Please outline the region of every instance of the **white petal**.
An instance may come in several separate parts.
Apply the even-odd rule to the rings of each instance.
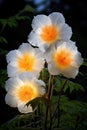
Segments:
[[[11,62],[12,61],[17,60],[17,57],[21,55],[19,51],[17,50],[13,50],[11,51],[6,55],[7,63]]]
[[[39,56],[39,59],[43,59],[44,57],[44,53],[38,48],[34,48],[35,50],[35,54],[38,58]]]
[[[76,43],[70,40],[65,40],[67,41],[61,40],[61,41],[57,41],[55,44],[55,48],[57,51],[63,49],[63,48],[67,49],[73,53],[73,54],[77,53],[77,48],[75,44]]]
[[[10,105],[12,107],[17,107],[17,101],[14,96],[12,96],[8,94],[6,94],[5,99],[6,104]]]
[[[45,86],[45,83],[41,80],[36,79],[35,81],[38,83],[39,83],[40,86]]]
[[[60,39],[65,40],[69,40],[71,38],[72,34],[72,30],[70,26],[66,24],[64,24],[61,29],[60,35]]]
[[[12,90],[13,91],[19,87],[23,85],[22,79],[21,81],[18,77],[12,77],[14,78],[10,78],[7,80],[5,86],[7,92],[8,90],[10,94],[10,91],[12,94]]]
[[[78,49],[76,45],[74,44],[76,43],[70,40],[68,41],[66,41],[60,44],[62,45],[58,46],[60,45],[56,46],[59,47],[56,49],[65,48],[63,47],[67,48],[71,53],[72,51],[73,58],[74,56],[74,61],[72,65],[72,66],[76,66],[79,67],[83,62],[83,57],[82,59],[81,54],[82,53],[78,52]]]
[[[15,79],[13,78],[9,78],[6,82],[5,86],[6,90],[7,91],[11,90],[15,85]],[[13,87],[12,88],[12,86],[13,86]]]
[[[74,42],[70,40],[65,40],[67,41],[62,41],[60,42],[60,46],[58,45],[59,50],[60,48],[63,49],[61,48],[66,48],[67,49],[75,55],[76,52],[77,54],[77,48],[75,42]]]
[[[48,69],[51,75],[56,75],[60,74],[60,70],[59,69],[55,67],[55,65],[51,63],[52,64],[48,64]]]
[[[46,50],[45,54],[44,52],[44,57],[48,63],[51,62],[52,62],[52,56],[55,50],[55,44],[51,46]],[[57,48],[57,47],[56,46],[56,48]]]
[[[28,113],[33,112],[33,110],[31,106],[32,105],[28,105],[28,106],[24,104],[20,105],[20,103],[18,106],[18,110],[22,113]]]
[[[76,62],[78,65],[79,67],[83,62],[83,58],[81,57],[81,53],[79,51],[75,56]]]
[[[12,66],[8,64],[7,67],[7,71],[8,77],[13,77],[18,75],[18,71],[17,67]]]
[[[32,32],[28,35],[28,42],[30,42],[30,44],[34,46],[39,46],[37,45],[42,43],[42,41],[39,36],[40,35],[37,35],[34,31],[30,31]]]
[[[52,22],[52,24],[54,24],[58,25],[65,22],[64,16],[60,13],[56,12],[52,13],[48,16],[51,18]]]
[[[34,48],[28,43],[22,43],[19,47],[19,51],[23,52],[21,53],[27,52],[32,53],[30,52],[34,53]]]
[[[47,52],[46,51],[50,45],[49,45],[46,43],[41,42],[43,43],[39,45],[38,44],[39,49],[43,52]]]
[[[20,75],[19,74],[19,79],[23,81],[24,83],[28,81],[30,82],[31,79],[35,77],[34,76],[32,73],[25,72],[23,73]]]
[[[35,31],[37,28],[43,27],[42,26],[51,24],[51,21],[49,17],[45,15],[39,15],[35,16],[32,22],[32,27]]]
[[[43,96],[46,92],[45,87],[45,83],[41,80],[39,80],[35,78],[33,78],[33,82],[34,82],[36,87],[40,94],[41,95]]]
[[[77,50],[76,43],[70,40],[69,40],[65,42],[64,43],[66,47],[67,48],[68,48],[74,53],[75,52],[76,54]]]
[[[38,78],[34,77],[36,76],[31,73],[25,72],[26,73],[21,73],[23,74],[19,75],[19,79],[23,81],[23,82],[30,81],[28,82],[32,81],[36,83],[38,83],[43,86],[45,86],[44,82],[42,80],[42,83],[39,79],[38,81]]]
[[[34,69],[36,72],[40,72],[44,67],[44,60],[42,59],[38,59],[36,62],[36,64],[34,68]]]
[[[41,94],[43,96],[46,92],[45,88],[44,88],[40,86],[39,89],[40,96]]]
[[[34,72],[33,73],[35,77],[37,77],[38,78],[40,76],[40,73],[42,69],[44,68],[43,65],[41,65],[42,63],[40,64],[40,62],[38,64],[36,64],[36,66],[34,67]],[[39,64],[40,64],[40,65]]]
[[[37,34],[32,31],[28,37],[28,43],[29,41],[31,45],[39,47],[39,48],[42,52],[46,52],[44,51],[50,46],[47,44],[43,42],[45,41],[42,41],[38,34]]]
[[[26,82],[35,84],[35,86],[41,95],[44,95],[45,94],[45,88],[44,87],[45,87],[45,83],[42,80],[39,80],[35,77],[35,75],[30,75],[29,73],[26,72],[26,73],[23,73],[23,74],[19,75],[19,77],[25,83]],[[44,87],[43,87],[44,86]]]
[[[40,86],[39,89],[40,96],[41,94],[43,96],[46,92],[45,88]]]
[[[71,67],[61,72],[65,77],[70,78],[75,78],[76,77],[78,73],[78,69],[74,67]]]
[[[11,61],[8,65],[12,66],[13,67],[17,67],[18,65],[17,64],[17,60],[19,59],[14,59],[14,61]]]

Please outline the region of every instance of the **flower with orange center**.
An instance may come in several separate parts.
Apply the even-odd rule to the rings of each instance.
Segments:
[[[24,102],[28,102],[34,99],[35,98],[40,96],[35,86],[29,83],[27,84],[26,84],[22,86],[18,89],[16,93],[18,94],[16,95],[20,98],[18,99]]]
[[[49,48],[53,43],[54,45],[56,41],[65,40],[69,40],[71,38],[72,32],[71,27],[68,26],[65,22],[65,20],[62,14],[57,12],[54,12],[49,15],[48,16],[44,15],[39,15],[35,16],[32,22],[32,26],[33,30],[31,32],[28,37],[28,41],[34,46],[38,46],[39,47],[41,51],[45,52],[47,48]]]
[[[59,32],[56,26],[52,25],[46,25],[48,26],[44,26],[42,29],[42,31],[40,35],[40,36],[43,40],[47,42],[47,44],[51,44],[57,40],[59,36]]]
[[[70,41],[65,42],[61,41],[60,44],[56,44],[58,43],[55,44],[57,45],[52,48],[50,48],[49,52],[46,53],[46,60],[48,64],[48,68],[49,72],[53,75],[57,75],[61,73],[62,74],[66,77],[69,78],[75,78],[78,73],[80,65],[83,63],[83,58],[81,58],[81,54],[78,51],[76,46],[74,42]]]
[[[39,80],[28,73],[24,73],[19,76],[14,77],[10,78],[6,81],[6,87],[5,85],[7,93],[5,98],[6,104],[10,105],[12,107],[18,107],[18,110],[22,113],[34,112],[33,111],[32,106],[29,104],[27,107],[27,103],[38,97],[44,96],[45,92],[45,87],[44,89],[45,83],[43,81]]]
[[[27,72],[32,73],[37,76],[39,76],[40,71],[41,71],[44,66],[44,60],[42,52],[39,52],[41,51],[37,48],[34,48],[30,45],[27,43],[22,43],[24,44],[20,45],[18,50],[13,50],[8,53],[6,57],[7,59],[8,67],[7,65],[8,76],[11,77],[18,75],[16,74],[22,74],[20,73]]]
[[[21,72],[22,71],[28,71],[32,72],[34,70],[34,66],[36,58],[34,55],[28,53],[24,53],[21,57],[18,58],[18,66]]]
[[[62,69],[64,69],[68,67],[73,63],[73,59],[72,52],[69,52],[71,51],[66,48],[63,48],[59,50],[60,51],[55,52],[54,57],[54,61],[56,64],[58,66]]]

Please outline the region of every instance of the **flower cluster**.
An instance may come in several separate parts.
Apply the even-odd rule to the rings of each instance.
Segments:
[[[41,80],[39,79],[40,73],[44,67],[45,61],[47,64],[48,70],[51,75],[57,75],[61,74],[66,77],[69,78],[74,78],[78,75],[80,65],[83,63],[83,57],[82,59],[81,54],[78,50],[76,46],[75,42],[71,41],[70,39],[72,35],[72,29],[65,22],[64,16],[61,13],[55,12],[47,16],[45,15],[39,15],[35,16],[32,22],[32,30],[28,36],[28,43],[22,43],[22,45],[20,45],[18,49],[10,51],[7,55],[6,57],[8,65],[7,66],[7,71],[9,79],[6,82],[6,89],[7,93],[5,99],[6,103],[12,107],[17,107],[20,112],[23,113],[33,112],[34,111],[30,103],[28,106],[26,104],[36,98],[44,96],[46,92],[45,87],[45,83]]]

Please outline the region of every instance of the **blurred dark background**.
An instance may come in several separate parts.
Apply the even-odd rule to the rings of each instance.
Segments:
[[[3,29],[1,23],[0,26],[0,35],[5,37],[6,38],[8,42],[7,44],[1,43],[0,44],[0,48],[8,51],[18,48],[18,47],[22,42],[26,42],[27,41],[27,37],[31,29],[31,23],[33,16],[39,14],[43,13],[47,15],[51,13],[52,12],[56,12],[54,11],[61,12],[64,16],[67,24],[69,24],[72,28],[73,34],[71,39],[74,41],[76,41],[76,45],[77,45],[79,50],[82,54],[83,58],[87,58],[86,55],[87,57],[87,7],[86,0],[47,0],[0,0],[0,19],[7,19],[12,16],[13,16],[19,12],[27,5],[28,5],[32,6],[35,10],[35,12],[33,13],[28,13],[27,16],[28,14],[31,18],[31,20],[27,20],[19,22],[18,26],[16,28],[12,29],[11,28],[7,26]],[[3,88],[0,88],[0,125],[4,123],[16,115],[14,114],[19,112],[15,109],[15,110],[6,105],[4,100],[6,92],[5,91]],[[7,64],[6,62],[6,58],[0,51],[0,70],[2,69],[6,69]],[[82,68],[85,73],[87,72],[87,69],[83,67],[84,68]],[[84,86],[86,83],[83,83]],[[84,78],[83,81],[84,82]]]

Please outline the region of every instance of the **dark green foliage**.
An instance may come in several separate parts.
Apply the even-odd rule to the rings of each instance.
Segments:
[[[61,102],[60,106],[61,114],[61,120],[60,124],[62,128],[62,126],[66,128],[64,129],[67,130],[67,126],[73,129],[73,130],[77,129],[76,130],[80,129],[81,130],[83,128],[86,130],[87,126],[87,123],[85,123],[87,120],[87,103],[81,102],[82,101],[72,100],[65,100],[64,102],[64,98],[67,98],[63,96],[62,98],[61,96]]]
[[[7,38],[5,38],[1,36],[0,37],[0,43],[8,43],[6,39]]]
[[[30,114],[18,115],[11,120],[9,121],[5,124],[0,127],[0,130],[26,130],[30,129],[33,130],[34,129],[39,130],[40,128],[41,127],[37,128],[36,129],[36,125],[40,124],[38,123],[41,122],[41,118],[37,115],[36,115],[33,113]]]
[[[63,91],[66,92],[68,88],[71,94],[73,92],[71,91],[75,91],[73,90],[78,91],[79,90],[84,92],[85,91],[83,86],[81,84],[73,82],[73,81],[68,80],[65,87],[64,87]],[[65,80],[64,78],[60,77],[57,78],[56,76],[54,79],[54,90],[58,92],[60,91],[63,84]]]
[[[64,88],[64,92],[69,88],[71,94],[73,92],[71,91],[77,90],[75,91],[81,90],[79,91],[84,91],[84,87],[80,84],[76,83],[73,82],[68,80],[66,87]]]
[[[7,25],[11,28],[12,28],[17,26],[19,21],[23,20],[30,19],[30,17],[22,13],[26,13],[29,12],[30,14],[30,12],[34,13],[35,10],[30,6],[27,5],[24,9],[17,14],[8,18],[9,19],[0,19],[0,22],[3,28],[4,27]]]
[[[86,66],[87,68],[87,59],[84,59],[83,67],[84,66]]]
[[[5,88],[5,81],[6,81],[8,77],[7,76],[7,70],[1,69],[0,72],[0,86],[3,88]]]
[[[30,103],[33,109],[37,108],[38,105],[42,103],[45,105],[47,105],[48,101],[45,97],[38,97],[32,100],[28,103],[27,102],[27,107]]]

